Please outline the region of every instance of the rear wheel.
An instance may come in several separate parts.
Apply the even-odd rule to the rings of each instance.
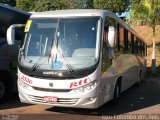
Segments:
[[[141,76],[142,72],[142,71],[141,69],[138,75],[138,80],[136,84],[135,84],[138,88],[140,86],[142,79],[142,74]]]
[[[111,103],[114,107],[115,106],[117,105],[117,100],[120,96],[120,84],[117,82],[115,86],[113,99]]]
[[[120,84],[119,86],[118,81],[115,86],[114,95],[114,99],[115,101],[118,97],[119,99],[120,93]]]

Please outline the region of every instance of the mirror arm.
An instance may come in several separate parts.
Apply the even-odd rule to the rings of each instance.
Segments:
[[[15,28],[20,28],[25,26],[25,24],[14,24],[10,26],[7,30],[7,36],[6,36],[8,44],[10,45],[14,45],[15,37]]]

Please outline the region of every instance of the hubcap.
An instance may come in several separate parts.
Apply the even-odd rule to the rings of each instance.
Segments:
[[[0,97],[1,99],[4,94],[5,89],[4,84],[1,80],[0,83]]]

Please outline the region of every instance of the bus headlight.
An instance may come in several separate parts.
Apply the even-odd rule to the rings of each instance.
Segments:
[[[96,87],[98,83],[98,81],[96,80],[84,86],[73,89],[73,93],[76,93],[89,91]]]
[[[33,88],[21,80],[18,80],[18,85],[24,89],[25,89],[29,90]]]

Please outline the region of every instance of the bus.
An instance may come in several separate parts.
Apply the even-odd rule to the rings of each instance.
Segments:
[[[19,47],[18,47],[20,44],[20,40],[23,35],[21,34],[25,34],[21,31],[17,29],[16,32],[16,41],[15,45],[11,46],[10,46],[7,44],[6,35],[7,30],[10,25],[15,24],[25,24],[29,17],[30,17],[30,13],[17,9],[5,4],[0,3],[0,79],[0,102],[3,102],[10,98],[15,94],[12,93],[17,93],[17,62]]]
[[[112,99],[117,99],[123,91],[127,90],[130,87],[135,84],[139,84],[144,77],[146,69],[146,65],[147,45],[141,37],[131,28],[113,13],[111,11],[103,10],[85,10],[60,10],[41,12],[33,13],[27,22],[24,29],[25,35],[24,42],[19,52],[18,65],[18,89],[20,101],[24,103],[39,104],[43,104],[61,107],[84,108],[88,108],[93,109],[101,106]],[[17,25],[12,25],[7,32],[7,38],[8,44],[13,45],[14,43],[14,29]]]

